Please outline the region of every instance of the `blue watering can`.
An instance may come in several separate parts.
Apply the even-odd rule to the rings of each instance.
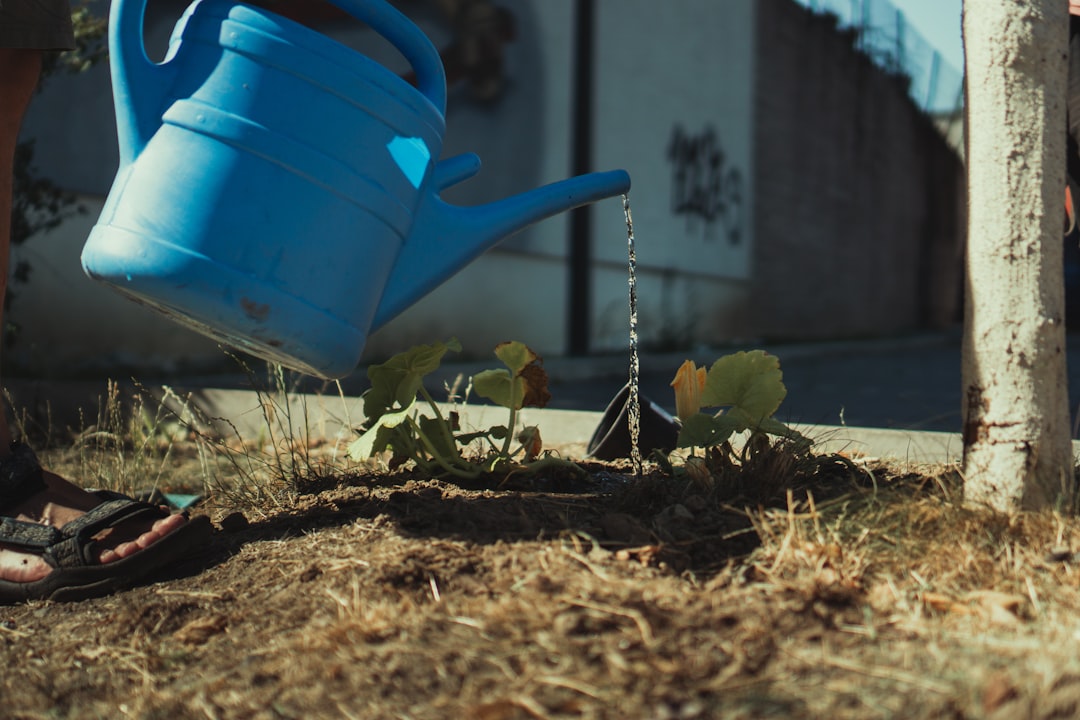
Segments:
[[[258,356],[325,378],[343,377],[357,367],[366,337],[505,237],[556,213],[629,191],[630,179],[624,170],[585,175],[482,206],[458,208],[441,200],[438,192],[475,174],[481,164],[473,153],[439,161],[445,129],[446,80],[436,48],[414,24],[383,0],[330,0],[387,38],[410,63],[417,79],[417,89],[376,62],[308,28],[264,10],[224,0],[195,0],[176,25],[165,60],[153,64],[146,55],[142,34],[145,0],[112,0],[109,38],[120,151],[119,171],[100,218],[86,242],[81,261],[87,274],[199,331]]]

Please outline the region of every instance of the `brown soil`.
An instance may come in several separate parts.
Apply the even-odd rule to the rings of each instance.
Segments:
[[[590,465],[590,481],[553,479],[470,489],[442,481],[310,465],[304,478],[261,494],[216,492],[204,507],[220,527],[210,548],[156,583],[110,597],[71,604],[34,603],[0,609],[0,658],[5,716],[20,718],[586,718],[953,718],[1075,717],[1080,715],[1080,570],[1074,560],[1080,523],[1051,513],[1010,518],[961,506],[954,469],[900,467],[826,459],[807,464],[778,449],[763,453],[755,466],[704,484],[652,474],[637,478],[624,466]],[[197,460],[173,451],[176,477]]]

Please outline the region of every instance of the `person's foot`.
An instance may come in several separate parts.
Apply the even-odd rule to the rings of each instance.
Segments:
[[[49,472],[44,472],[45,489],[9,508],[0,508],[0,517],[50,526],[57,529],[81,516],[87,511],[101,504],[102,499]],[[155,519],[131,519],[115,527],[103,531],[93,538],[98,541],[98,562],[106,564],[129,557],[158,541],[188,522],[183,515],[170,515]],[[0,581],[27,583],[45,578],[56,569],[39,554],[29,553],[0,543]]]

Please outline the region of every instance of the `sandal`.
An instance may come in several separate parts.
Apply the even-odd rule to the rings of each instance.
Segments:
[[[29,582],[0,581],[0,603],[7,604],[37,599],[72,601],[105,595],[130,586],[205,543],[212,531],[208,516],[200,516],[193,518],[150,545],[125,558],[103,564],[98,561],[98,542],[93,539],[98,533],[133,519],[157,519],[168,516],[167,512],[159,507],[107,491],[96,491],[104,502],[59,528],[0,516],[0,545],[40,555],[54,570],[44,578]],[[40,465],[29,446],[17,443],[12,445],[12,455],[0,462],[0,507],[10,507],[46,487]]]

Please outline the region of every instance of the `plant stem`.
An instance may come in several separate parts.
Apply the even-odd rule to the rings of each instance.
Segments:
[[[480,476],[480,472],[475,470],[470,472],[463,469],[446,460],[438,451],[434,445],[421,428],[414,418],[408,417],[408,421],[415,434],[419,437],[425,448],[435,461],[447,472],[460,478],[472,480]],[[456,460],[463,462],[460,457]]]
[[[461,460],[461,456],[457,449],[457,444],[449,423],[443,416],[436,403],[428,391],[421,384],[419,391],[421,395],[431,408],[438,422],[447,447],[453,451],[455,460]]]
[[[509,450],[514,438],[514,429],[516,422],[517,409],[514,407],[510,407],[510,414],[507,426],[507,434],[505,438],[501,449],[500,454],[506,457],[509,457]]]
[[[518,399],[515,390],[517,386],[515,382],[516,378],[511,373],[510,388],[511,388],[510,397],[511,401],[509,405],[510,414],[507,426],[507,434],[500,453],[505,457],[509,457],[509,451],[514,438],[514,430],[516,423],[516,419],[518,408]]]

